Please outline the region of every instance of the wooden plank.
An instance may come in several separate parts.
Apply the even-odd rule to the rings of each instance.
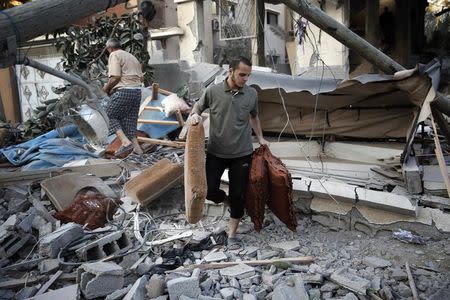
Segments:
[[[160,145],[173,147],[180,148],[184,148],[185,146],[185,142],[173,141],[162,140],[156,139],[146,138],[142,137],[138,137],[137,139],[138,141],[147,143],[152,144],[158,144]]]
[[[42,294],[47,291],[50,286],[54,283],[63,272],[64,271],[59,270],[50,278],[48,282],[46,282],[36,294],[35,296],[41,295]]]
[[[407,263],[405,265],[406,269],[409,283],[412,293],[413,300],[419,300],[419,298],[415,283],[410,269],[409,262],[405,262]]]
[[[138,119],[137,123],[146,124],[151,124],[168,125],[174,125],[179,126],[179,122],[178,121],[174,121],[156,120],[150,120]]]
[[[437,132],[436,126],[432,114],[431,117],[434,134],[435,150],[435,152],[441,172],[447,191],[449,197],[450,199],[450,178],[447,172],[447,167],[443,155],[440,143]]]
[[[202,270],[219,269],[234,266],[240,264],[245,264],[250,266],[254,266],[269,265],[280,263],[281,264],[285,263],[292,264],[308,264],[314,262],[314,257],[310,256],[305,256],[303,257],[287,258],[283,258],[268,260],[251,260],[236,262],[226,262],[203,264],[197,264],[191,265],[187,267],[179,268],[174,270],[166,271],[166,273],[170,273],[188,270],[192,270],[198,268]]]
[[[29,285],[34,284],[38,282],[47,278],[47,276],[36,276],[38,277],[32,276],[26,276],[28,277],[18,279],[14,279],[6,281],[0,282],[0,289],[11,289],[26,286],[24,285]]]
[[[107,163],[96,164],[80,166],[65,167],[55,168],[51,168],[43,170],[30,171],[26,171],[8,172],[0,173],[0,186],[18,183],[16,182],[29,181],[40,180],[51,177],[67,173],[74,172],[84,174],[92,174],[96,176],[101,178],[108,177],[114,177],[120,175],[122,171],[122,169],[119,164],[120,162],[111,161]]]
[[[154,106],[156,107],[154,107],[150,106],[146,106],[145,105],[144,110],[157,111],[163,111],[163,108],[161,107]]]
[[[175,112],[177,120],[180,126],[184,126],[185,123],[182,115],[180,111],[181,110],[178,110]]]

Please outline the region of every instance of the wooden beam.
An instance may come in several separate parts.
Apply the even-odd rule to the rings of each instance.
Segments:
[[[433,116],[432,114],[431,117],[432,125],[434,133],[435,151],[439,166],[447,191],[449,197],[450,199],[450,178],[447,172],[447,169],[445,161],[438,136],[436,127]]]
[[[185,142],[171,141],[155,139],[148,138],[142,137],[138,137],[137,140],[141,142],[144,142],[150,144],[156,144],[178,148],[184,148],[185,146]]]
[[[260,66],[265,66],[265,36],[264,32],[265,16],[265,5],[264,0],[255,0],[256,6],[256,26],[257,54],[257,65]]]
[[[169,125],[174,125],[179,126],[179,122],[177,121],[172,121],[156,120],[152,120],[138,119],[137,123],[146,124],[153,124],[166,125],[171,126]]]
[[[63,272],[64,271],[58,270],[49,280],[49,281],[44,284],[39,290],[36,294],[35,296],[41,295],[41,294],[45,293],[48,289],[59,277]]]
[[[106,163],[86,165],[84,166],[64,167],[56,168],[51,168],[43,170],[28,171],[10,172],[4,172],[0,174],[0,186],[12,184],[16,184],[18,182],[40,180],[51,177],[64,174],[70,172],[75,172],[83,174],[92,174],[98,177],[113,177],[117,176],[121,174],[122,170],[118,162],[111,161]]]
[[[405,265],[406,269],[409,283],[412,293],[413,300],[419,300],[419,298],[415,283],[410,269],[409,262],[405,262],[407,263]]]
[[[163,108],[162,107],[154,106],[156,107],[150,106],[146,106],[145,105],[144,110],[157,111],[163,111]]]
[[[254,266],[269,265],[280,263],[281,264],[285,263],[296,264],[308,264],[314,262],[314,257],[310,256],[303,256],[305,257],[287,258],[283,258],[267,260],[255,260],[235,262],[223,262],[219,263],[199,264],[189,265],[191,266],[176,269],[174,270],[166,271],[166,273],[170,273],[188,270],[192,270],[198,268],[202,270],[219,269],[234,266],[240,264],[245,264],[250,266]]]

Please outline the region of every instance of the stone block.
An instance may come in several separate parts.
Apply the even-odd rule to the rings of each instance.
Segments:
[[[117,290],[122,289],[124,282],[124,270],[117,264],[109,262],[97,262],[95,263],[87,263],[80,266],[77,271],[77,281],[83,294],[86,299],[91,299],[105,296]]]
[[[304,286],[304,283],[301,275],[295,275],[288,278],[289,283],[280,284],[274,289],[272,297],[273,300],[309,300],[309,297]]]
[[[270,244],[270,247],[276,250],[289,251],[287,250],[293,251],[297,250],[300,248],[300,244],[299,241],[288,241],[284,242],[281,242]]]
[[[217,204],[209,200],[205,200],[204,209],[204,215],[211,217],[220,217],[224,215],[226,211],[226,208],[224,204],[222,203]]]
[[[145,275],[141,277],[135,282],[130,290],[123,299],[124,300],[144,300],[146,299],[145,294],[146,296],[146,286],[148,281],[148,277],[149,276]]]
[[[42,238],[40,244],[39,248],[39,252],[41,255],[53,258],[56,258],[60,250],[68,245],[73,241],[82,237],[84,233],[81,225],[73,223],[67,223],[62,226],[58,229]]]
[[[169,294],[170,300],[179,300],[180,296],[184,295],[189,297],[196,298],[199,296],[201,291],[199,286],[199,282],[198,278],[194,277],[188,278],[179,278],[173,279],[167,282],[167,286]]]
[[[398,281],[402,281],[407,279],[408,278],[406,273],[402,270],[398,268],[396,268],[392,270],[392,272],[391,277],[396,280]]]
[[[203,258],[207,263],[220,261],[225,260],[228,258],[224,252],[220,251],[221,252],[211,252]]]
[[[255,275],[255,269],[252,267],[245,264],[237,264],[239,265],[224,268],[219,271],[222,276],[224,276],[233,277],[239,280],[242,279],[250,277],[254,275]]]
[[[278,251],[270,250],[258,250],[257,252],[257,256],[258,260],[264,260],[273,258],[278,256],[279,255]]]
[[[388,267],[392,265],[390,261],[378,257],[372,256],[368,256],[363,259],[363,263],[368,266],[370,266],[374,268],[383,268]]]
[[[50,273],[59,269],[59,259],[47,259],[42,261],[38,264],[39,273],[44,274]]]
[[[92,242],[80,248],[75,251],[78,257],[84,261],[97,260],[107,256],[112,255],[118,252],[126,251],[132,247],[132,244],[129,239],[125,231],[117,231],[119,232],[114,232]]]
[[[108,295],[105,299],[106,300],[119,300],[123,299],[124,296],[129,292],[132,287],[132,285],[131,284],[126,287],[116,291]]]
[[[346,288],[359,294],[365,295],[368,288],[370,287],[371,283],[370,281],[350,272],[349,273],[347,268],[341,268],[333,273],[330,278],[334,282]]]
[[[224,288],[220,290],[220,293],[223,299],[227,300],[231,300],[233,299],[234,291],[235,289],[230,287],[228,288]]]
[[[155,274],[153,275],[152,275],[148,282],[146,287],[147,291],[147,297],[150,298],[156,298],[163,295],[164,293],[165,288],[166,284],[162,275]]]

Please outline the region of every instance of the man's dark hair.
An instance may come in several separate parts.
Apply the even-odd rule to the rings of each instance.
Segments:
[[[234,70],[238,68],[238,67],[241,62],[246,65],[251,67],[252,65],[251,61],[248,58],[241,56],[236,59],[234,59],[230,62],[229,67]]]

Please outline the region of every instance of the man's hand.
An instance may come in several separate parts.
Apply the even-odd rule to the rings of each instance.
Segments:
[[[261,137],[261,138],[258,139],[258,141],[261,146],[264,145],[270,146],[270,142]]]
[[[186,121],[186,124],[190,126],[198,124],[202,119],[202,117],[195,113],[191,115],[190,115]]]
[[[105,84],[102,89],[103,93],[104,91],[108,96],[110,93],[110,91],[108,87],[108,84]]]

